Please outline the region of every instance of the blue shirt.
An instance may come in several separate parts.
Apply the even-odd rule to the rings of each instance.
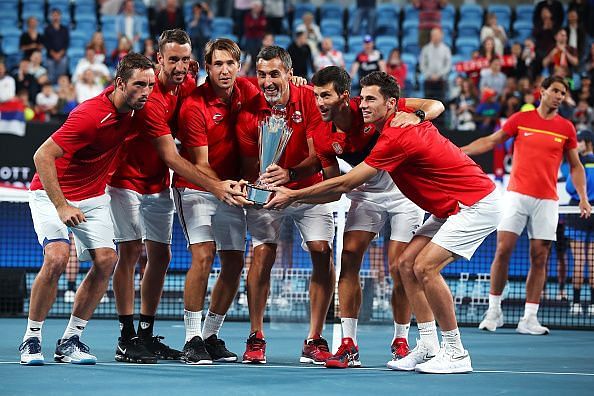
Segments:
[[[589,202],[594,202],[594,154],[588,154],[584,156],[580,155],[580,159],[585,169],[586,181],[586,185]],[[571,178],[571,174],[569,174],[567,178],[566,186],[566,190],[570,195],[572,200],[579,201],[579,196]]]

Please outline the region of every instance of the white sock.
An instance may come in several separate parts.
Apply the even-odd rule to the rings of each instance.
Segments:
[[[356,337],[357,335],[357,327],[358,319],[354,318],[341,318],[341,325],[343,333],[343,338],[351,338],[356,346],[357,344],[358,346]]]
[[[539,304],[529,303],[525,303],[525,309],[523,318],[527,318],[531,316],[532,316],[536,317],[538,312],[539,306]]]
[[[218,337],[219,332],[225,319],[226,315],[221,315],[208,310],[207,314],[206,314],[204,322],[204,326],[202,332],[204,339],[206,339],[214,334]]]
[[[28,319],[27,323],[27,327],[23,340],[24,341],[29,338],[33,337],[37,337],[40,341],[41,342],[42,337],[41,332],[44,321],[39,321],[41,322],[30,320],[32,319]]]
[[[447,346],[452,348],[456,350],[456,352],[463,353],[464,349],[461,342],[461,338],[460,333],[458,328],[448,331],[442,331],[442,338],[445,342]]]
[[[201,327],[202,315],[202,311],[195,312],[186,310],[184,310],[184,320],[186,336],[185,337],[185,342],[189,341],[194,337],[199,335],[202,339]]]
[[[429,351],[436,354],[440,347],[437,332],[436,324],[435,320],[430,322],[421,322],[417,323],[418,329],[419,329],[420,341],[429,348]]]
[[[71,315],[69,322],[62,337],[62,340],[66,340],[75,335],[81,337],[82,333],[86,326],[88,322],[87,320],[84,320],[73,315]]]
[[[501,310],[501,305],[502,295],[497,295],[489,294],[489,309],[492,309]]]
[[[394,336],[392,341],[393,343],[396,338],[403,338],[407,340],[408,342],[408,337],[410,326],[410,322],[405,324],[400,324],[395,321],[394,322]]]

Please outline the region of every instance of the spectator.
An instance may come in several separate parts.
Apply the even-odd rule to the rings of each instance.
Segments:
[[[122,12],[117,15],[115,27],[118,38],[125,36],[131,41],[133,48],[139,50],[139,43],[142,33],[142,20],[140,16],[136,15],[134,7],[134,0],[125,0]]]
[[[569,46],[567,42],[568,37],[565,29],[561,28],[555,35],[555,46],[542,61],[543,67],[554,70],[559,68],[564,69],[563,74],[570,77],[572,68],[578,66],[579,62],[577,54],[577,49]]]
[[[110,57],[110,64],[112,67],[116,67],[120,60],[127,54],[132,50],[132,46],[129,40],[125,36],[121,36],[118,42],[118,46],[112,53]]]
[[[447,4],[447,0],[412,0],[413,6],[419,9],[419,46],[422,47],[426,45],[430,40],[431,31],[436,28],[441,28],[441,13],[440,9],[445,7]]]
[[[157,62],[157,57],[156,59],[157,52],[154,41],[152,38],[148,38],[144,39],[143,44],[141,51],[142,54],[153,61],[153,62]]]
[[[234,25],[235,31],[241,43],[244,35],[244,22],[246,14],[251,10],[253,0],[234,0],[233,16],[234,20]]]
[[[480,57],[485,58],[489,60],[489,62],[493,59],[499,56],[496,51],[494,38],[490,37],[487,37],[482,43],[479,49],[479,51]]]
[[[499,120],[498,116],[502,107],[497,100],[497,94],[493,89],[486,87],[481,90],[481,100],[479,104],[476,108],[475,119],[478,125],[478,129],[481,135],[492,133]]]
[[[14,99],[16,92],[16,86],[15,79],[11,76],[7,74],[6,65],[2,62],[0,62],[0,103],[6,102]]]
[[[68,75],[63,75],[58,78],[58,84],[57,93],[58,97],[57,112],[58,114],[65,115],[69,113],[77,106],[76,96],[76,92],[74,86],[69,79]]]
[[[318,47],[322,40],[321,32],[319,26],[315,23],[313,14],[309,12],[305,12],[302,17],[302,23],[296,27],[296,31],[300,30],[304,30],[306,33],[307,41],[310,47],[312,54],[317,54],[318,50]]]
[[[546,9],[551,16],[551,20],[553,24],[552,29],[555,31],[561,28],[565,15],[565,11],[561,2],[557,0],[548,0],[544,1],[540,1],[536,6],[534,10],[533,17],[533,25],[536,27],[542,20],[542,10]]]
[[[81,78],[75,83],[76,99],[79,104],[85,101],[98,95],[103,90],[103,86],[96,81],[94,72],[90,69],[86,69],[82,74]]]
[[[443,43],[443,34],[440,28],[435,28],[431,30],[431,41],[423,47],[421,51],[419,65],[421,74],[424,76],[424,83],[425,97],[432,98],[443,101],[445,94],[445,89],[448,75],[451,69],[451,52],[449,47]]]
[[[492,38],[494,42],[494,46],[496,54],[500,56],[503,55],[507,39],[507,36],[504,28],[500,25],[498,23],[496,14],[488,13],[486,20],[486,24],[482,28],[480,32],[480,40],[484,45],[486,38]]]
[[[44,43],[47,50],[47,68],[49,81],[53,84],[56,83],[59,75],[66,74],[68,70],[68,60],[66,54],[67,49],[69,46],[69,29],[61,24],[61,11],[58,9],[52,9],[50,16],[50,24],[45,28],[44,35]]]
[[[95,61],[101,63],[105,63],[106,57],[106,51],[104,38],[102,32],[94,32],[88,45],[94,49],[95,53]]]
[[[36,96],[35,107],[36,118],[43,121],[49,121],[51,116],[57,113],[58,95],[54,91],[51,83],[47,82],[42,85],[41,93],[40,91]]]
[[[267,21],[267,25],[268,31],[276,35],[281,34],[282,32],[282,21],[285,14],[284,4],[284,0],[264,0],[265,7],[264,8]]]
[[[507,119],[520,110],[521,106],[521,96],[519,92],[514,92],[514,93],[504,98],[503,103],[503,108],[500,115],[500,120]]]
[[[287,50],[292,59],[293,69],[293,74],[308,79],[309,72],[314,70],[312,53],[308,43],[306,31],[303,29],[297,30],[295,39],[289,46]]]
[[[167,0],[165,6],[162,10],[157,13],[155,25],[155,29],[154,36],[159,36],[163,31],[177,28],[181,29],[185,29],[185,25],[183,13],[182,9],[178,5],[177,0]]]
[[[589,106],[594,106],[594,99],[592,95],[592,89],[591,78],[589,74],[583,73],[581,77],[581,82],[580,86],[578,90],[572,92],[572,97],[575,102],[578,102],[583,100],[587,102]]]
[[[213,14],[207,2],[195,3],[192,9],[193,17],[188,26],[188,33],[191,39],[193,48],[193,52],[195,59],[202,63],[203,57],[203,52],[205,45],[212,36],[212,26]]]
[[[244,50],[242,53],[243,58],[241,64],[242,66],[239,72],[239,76],[255,76],[255,65],[253,61],[256,57],[251,55],[251,54]],[[270,33],[266,33],[262,39],[261,46],[258,50],[258,52],[263,48],[265,48],[274,45],[275,43],[274,35]]]
[[[573,0],[569,2],[568,10],[576,10],[579,17],[579,23],[580,25],[590,37],[594,37],[594,10],[592,7],[592,2],[588,0]]]
[[[333,48],[333,43],[331,38],[327,37],[322,40],[321,46],[321,50],[314,58],[314,62],[315,70],[318,71],[328,66],[337,66],[345,68],[345,64],[342,52],[337,50]]]
[[[114,16],[118,14],[122,7],[125,0],[101,0],[97,2],[100,3],[100,14],[103,15],[112,15]]]
[[[244,17],[244,45],[245,49],[250,56],[255,59],[263,39],[266,33],[266,19],[263,10],[262,2],[259,0],[254,0],[250,10]]]
[[[351,68],[350,75],[354,77],[357,74],[359,79],[374,71],[385,71],[386,69],[385,62],[382,54],[379,50],[375,49],[373,39],[370,35],[364,36],[363,51],[359,52]]]
[[[95,52],[92,47],[87,47],[85,54],[85,57],[80,59],[72,75],[72,81],[75,82],[77,81],[85,70],[90,69],[94,72],[96,80],[104,84],[111,79],[111,74],[108,68],[104,63],[96,62]]]
[[[541,9],[539,23],[534,24],[532,36],[534,37],[537,57],[540,59],[544,58],[555,45],[555,33],[557,30],[554,23],[552,14],[549,8],[545,7]]]
[[[478,97],[476,87],[470,78],[466,78],[462,80],[461,89],[459,95],[452,100],[450,107],[450,109],[454,117],[454,121],[453,124],[456,130],[465,131],[473,131],[476,129],[476,125],[474,121],[474,115],[478,101]]]
[[[34,50],[30,57],[29,71],[28,69],[29,74],[33,75],[34,77],[40,85],[44,84],[49,81],[48,76],[48,72],[46,68],[42,64],[42,55],[40,50]]]
[[[376,8],[377,0],[356,0],[356,6],[352,29],[352,33],[358,35],[364,34],[373,35],[375,34]],[[363,21],[366,21],[366,30],[364,33],[361,28]]]
[[[493,90],[496,94],[496,98],[500,97],[503,92],[506,82],[506,78],[505,74],[501,72],[501,60],[498,58],[493,58],[490,62],[488,68],[481,70],[481,75],[479,87],[480,91],[483,92],[485,88],[489,88]]]
[[[405,89],[406,78],[408,70],[406,63],[403,62],[401,58],[400,50],[396,48],[393,48],[390,53],[387,60],[386,65],[386,72],[394,77],[397,81],[400,87],[401,96]]]
[[[25,59],[29,59],[30,56],[34,50],[42,50],[43,46],[43,39],[42,35],[38,32],[38,20],[32,16],[27,19],[27,30],[21,34],[19,45]]]
[[[584,28],[581,22],[576,8],[569,10],[567,14],[567,24],[566,29],[568,36],[568,43],[569,47],[577,48],[577,54],[578,60],[582,60],[584,55],[584,51],[586,40],[586,33]]]
[[[585,99],[580,99],[574,111],[571,119],[575,126],[577,130],[591,130],[593,125],[594,117],[593,110]]]
[[[19,67],[13,77],[15,80],[17,93],[21,96],[22,92],[27,92],[27,97],[29,102],[33,102],[37,93],[39,92],[40,86],[36,79],[30,72],[30,60],[24,59],[19,63]]]
[[[520,67],[525,67],[527,72],[526,76],[528,76],[532,80],[535,76],[539,75],[542,69],[542,65],[537,60],[535,42],[530,38],[525,39],[523,49],[521,54],[520,61],[524,65]]]

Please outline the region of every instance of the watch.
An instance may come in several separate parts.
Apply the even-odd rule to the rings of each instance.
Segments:
[[[426,115],[424,111],[420,109],[419,109],[414,112],[414,113],[418,118],[419,116],[420,122],[423,122],[425,119]]]
[[[291,168],[288,169],[289,180],[291,181],[295,181],[297,178],[297,173],[295,169]]]

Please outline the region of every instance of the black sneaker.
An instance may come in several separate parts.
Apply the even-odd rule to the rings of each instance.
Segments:
[[[207,350],[204,342],[200,336],[195,336],[189,341],[185,343],[183,350],[183,360],[188,364],[199,365],[212,364],[212,359]]]
[[[207,351],[212,358],[213,361],[218,362],[237,362],[237,355],[227,349],[223,340],[218,338],[214,333],[204,341]]]
[[[150,352],[137,336],[127,340],[120,337],[118,340],[118,344],[116,349],[115,360],[119,362],[139,363],[148,364],[153,364],[157,363],[157,356]]]
[[[180,351],[172,348],[160,341],[165,338],[162,336],[154,336],[147,339],[142,339],[142,342],[148,351],[155,355],[159,360],[180,360],[184,354]]]

